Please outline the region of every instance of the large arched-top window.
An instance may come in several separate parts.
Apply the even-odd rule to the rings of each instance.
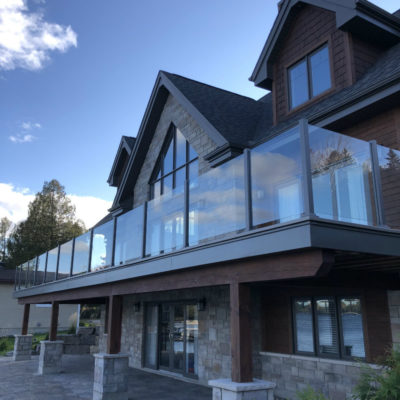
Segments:
[[[186,179],[191,180],[198,176],[198,155],[182,134],[173,124],[170,129],[162,151],[159,157],[156,168],[152,176],[151,185],[151,199],[156,198],[163,194],[167,193],[173,189],[183,187],[184,183]]]

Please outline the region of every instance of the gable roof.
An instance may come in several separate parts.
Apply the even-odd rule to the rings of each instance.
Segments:
[[[123,177],[119,187],[111,210],[118,208],[126,198],[130,196],[153,136],[167,98],[171,94],[179,103],[194,119],[217,146],[217,150],[210,157],[210,161],[216,160],[220,162],[234,155],[237,150],[248,146],[257,127],[257,122],[264,111],[264,107],[256,100],[167,72],[160,71],[158,75],[148,104],[131,154]]]
[[[298,11],[300,6],[306,4],[314,6],[335,12],[337,28],[360,34],[367,32],[369,40],[373,40],[386,47],[396,44],[400,41],[400,20],[394,15],[365,0],[283,0],[280,5],[279,12],[251,76],[249,79],[257,86],[272,90],[272,63],[275,55],[279,48],[279,44],[285,36],[288,27]]]
[[[124,162],[123,158],[124,156],[124,149],[129,157],[134,147],[135,142],[137,138],[126,136],[122,136],[118,150],[114,160],[113,165],[109,177],[107,181],[111,186],[117,186],[117,178],[121,171],[120,171],[123,166]]]

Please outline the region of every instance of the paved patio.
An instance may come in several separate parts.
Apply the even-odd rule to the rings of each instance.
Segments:
[[[92,356],[83,356],[63,355],[63,373],[57,375],[37,376],[38,356],[33,357],[30,361],[13,362],[10,357],[0,357],[0,400],[92,400],[93,374],[94,360]],[[187,400],[212,400],[211,389],[195,384],[184,382],[178,380],[133,369],[130,369],[129,388],[129,400],[174,400],[178,399]]]

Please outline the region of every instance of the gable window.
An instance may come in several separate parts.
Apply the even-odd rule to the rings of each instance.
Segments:
[[[331,88],[331,73],[328,44],[306,56],[288,69],[290,109],[295,108],[300,105]]]
[[[151,199],[156,198],[177,188],[183,188],[185,180],[192,180],[198,176],[198,155],[179,130],[175,126],[171,126],[163,150],[160,154],[156,169],[153,174],[153,178],[151,182]]]
[[[363,330],[360,298],[354,297],[327,297],[318,297],[294,298],[293,304],[294,340],[296,353],[315,355],[322,357],[345,358],[365,358],[364,337]]]

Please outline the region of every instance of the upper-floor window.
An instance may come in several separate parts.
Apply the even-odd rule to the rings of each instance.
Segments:
[[[175,127],[171,126],[164,146],[159,158],[151,183],[151,198],[155,198],[176,188],[183,187],[185,180],[192,180],[198,176],[198,155],[179,130]]]
[[[300,105],[331,88],[331,73],[328,44],[306,56],[288,69],[289,93],[289,98],[290,110]]]

